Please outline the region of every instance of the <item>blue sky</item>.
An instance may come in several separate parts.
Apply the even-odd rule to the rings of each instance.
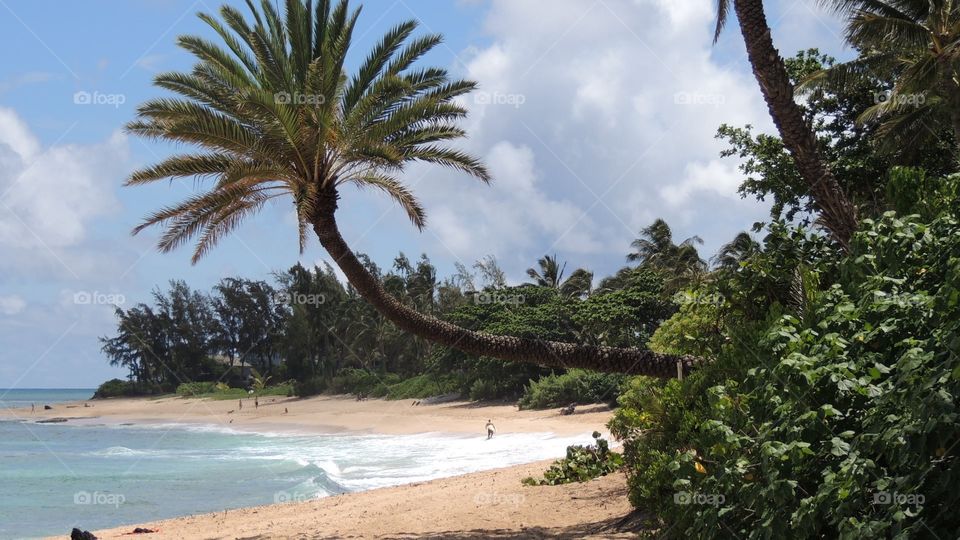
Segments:
[[[401,249],[411,257],[426,252],[446,275],[458,260],[468,265],[489,253],[497,257],[512,282],[523,281],[523,271],[547,252],[603,276],[621,267],[631,239],[657,216],[667,219],[680,239],[695,234],[705,238],[705,255],[767,213],[764,204],[738,199],[736,162],[717,157],[722,145],[712,137],[721,122],[771,129],[734,26],[712,47],[713,0],[628,0],[366,0],[352,51],[355,63],[390,26],[407,19],[419,19],[422,31],[444,33],[445,43],[424,60],[480,82],[481,90],[466,102],[471,111],[466,148],[486,161],[496,177],[490,188],[448,171],[413,167],[406,177],[428,208],[428,231],[418,234],[387,201],[371,193],[346,193],[339,217],[347,240],[385,267]],[[155,231],[131,238],[129,231],[146,212],[189,195],[196,187],[190,181],[133,189],[120,187],[130,170],[169,155],[175,148],[128,137],[121,132],[139,102],[164,94],[150,85],[156,72],[189,69],[192,57],[174,45],[177,34],[209,34],[195,12],[215,12],[221,1],[157,0],[0,0],[0,45],[5,52],[0,79],[0,387],[88,387],[123,373],[106,365],[96,338],[113,331],[112,299],[129,306],[148,299],[151,289],[177,278],[204,289],[227,275],[262,279],[299,261],[312,265],[325,257],[316,242],[299,255],[289,204],[277,203],[249,222],[196,267],[189,264],[189,249],[162,256],[152,249]],[[843,58],[839,21],[809,1],[767,2],[775,40],[785,55],[813,45]]]

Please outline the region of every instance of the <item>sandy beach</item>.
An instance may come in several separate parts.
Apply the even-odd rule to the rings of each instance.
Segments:
[[[94,533],[100,538],[127,538],[136,526],[157,530],[137,538],[406,538],[423,537],[448,538],[629,537],[616,531],[616,524],[630,512],[624,475],[618,473],[583,484],[532,487],[521,485],[522,478],[542,473],[549,460],[424,482],[328,497],[309,501],[241,509],[178,518],[145,524],[130,524]],[[0,418],[63,419],[76,424],[105,423],[175,423],[215,425],[256,432],[326,433],[347,431],[392,434],[440,433],[481,435],[488,418],[497,425],[498,434],[548,432],[560,435],[578,435],[598,430],[603,432],[612,412],[603,405],[581,407],[575,415],[561,416],[557,410],[519,411],[515,405],[482,405],[466,402],[414,406],[413,401],[357,400],[344,396],[324,396],[305,399],[266,397],[255,408],[253,399],[245,399],[241,410],[238,402],[174,397],[123,399],[57,404],[50,410],[15,409],[0,412]]]
[[[172,396],[160,398],[128,398],[57,404],[45,411],[40,403],[32,414],[29,408],[0,409],[0,419],[25,418],[35,420],[65,419],[72,423],[176,423],[218,425],[235,429],[259,432],[324,433],[351,431],[390,434],[410,434],[431,432],[465,434],[469,433],[484,434],[484,425],[489,418],[494,421],[499,434],[516,433],[551,432],[557,435],[577,435],[597,430],[606,431],[604,426],[611,414],[609,408],[603,405],[583,406],[573,415],[561,416],[558,410],[521,411],[514,405],[495,405],[460,402],[413,406],[414,400],[393,401],[374,399],[359,401],[349,396],[321,396],[304,399],[279,397],[263,397],[255,409],[254,399],[243,399],[242,410],[237,400],[189,399]]]
[[[632,510],[626,497],[626,479],[619,473],[585,483],[556,486],[521,486],[521,478],[542,472],[549,462],[538,463],[395,487],[329,497],[314,501],[257,507],[174,519],[139,525],[158,532],[133,537],[155,539],[202,539],[415,538],[485,539],[490,538],[632,538],[636,535],[617,532],[617,523]],[[100,539],[129,539],[133,525],[95,532]]]

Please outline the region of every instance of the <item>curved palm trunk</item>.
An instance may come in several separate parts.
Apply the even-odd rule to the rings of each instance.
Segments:
[[[314,229],[321,243],[358,293],[385,317],[401,329],[431,341],[473,354],[508,360],[529,362],[551,367],[576,368],[668,378],[678,376],[678,363],[685,376],[704,360],[691,356],[666,355],[635,348],[620,348],[588,346],[491,334],[469,330],[418,312],[403,304],[385,290],[377,279],[369,273],[343,239],[338,229],[335,218],[337,196],[335,192],[326,194],[319,205],[318,217],[313,220]]]
[[[839,243],[846,249],[857,224],[856,210],[844,194],[832,172],[828,170],[819,154],[814,133],[803,117],[801,110],[794,100],[794,89],[783,61],[773,43],[761,0],[734,0],[734,6],[745,43],[749,59],[772,118],[786,147],[792,155],[802,177],[809,186],[813,201],[820,211],[825,224]]]

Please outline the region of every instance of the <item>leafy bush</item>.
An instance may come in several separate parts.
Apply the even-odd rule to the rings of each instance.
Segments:
[[[185,397],[195,397],[207,394],[214,393],[217,389],[217,384],[213,382],[190,382],[188,383],[181,383],[176,389],[176,394]]]
[[[542,480],[531,477],[526,478],[521,482],[525,485],[555,485],[576,482],[582,482],[608,474],[621,468],[623,464],[622,456],[615,452],[610,451],[608,441],[602,438],[600,432],[594,432],[592,436],[596,442],[592,445],[574,445],[568,446],[565,458],[555,461],[544,474]]]
[[[382,382],[382,378],[375,373],[367,370],[354,368],[345,368],[339,372],[337,376],[333,377],[330,382],[328,389],[332,394],[347,394],[351,393],[356,394],[361,393],[367,395]]]
[[[930,224],[888,213],[877,221],[864,220],[848,257],[822,260],[809,268],[767,266],[777,253],[751,263],[793,280],[793,302],[772,305],[765,320],[725,332],[731,337],[713,365],[684,380],[655,385],[636,380],[621,398],[621,407],[611,425],[611,431],[623,441],[632,503],[658,514],[667,524],[667,534],[679,537],[707,537],[722,529],[742,538],[766,538],[786,531],[799,538],[953,537],[960,526],[960,516],[951,510],[960,503],[959,406],[956,396],[960,394],[960,222],[954,214],[942,215]]]
[[[213,392],[195,395],[194,397],[199,397],[207,399],[220,400],[224,400],[243,399],[251,396],[251,394],[246,390],[242,388],[236,388],[228,387],[225,389],[221,389],[215,388]]]
[[[115,378],[102,383],[95,392],[93,398],[96,399],[102,399],[116,397],[130,397],[148,395],[160,393],[160,389],[156,387],[152,388],[131,381],[118,379]]]
[[[468,394],[469,399],[474,401],[500,398],[503,394],[502,384],[498,384],[495,380],[487,378],[477,378],[470,386]]]
[[[327,387],[327,383],[325,379],[319,377],[315,377],[304,381],[297,381],[293,387],[293,394],[299,397],[308,397],[318,395],[324,392]]]
[[[456,381],[449,376],[439,376],[432,374],[423,374],[418,376],[406,379],[390,386],[385,397],[388,399],[416,399],[439,395],[446,393],[457,387]]]
[[[553,374],[532,382],[527,387],[525,392],[519,401],[519,408],[524,409],[539,409],[565,406],[571,403],[583,404],[603,402],[608,403],[615,403],[619,393],[619,386],[627,379],[625,375],[602,373],[580,369],[573,369],[563,374]]]

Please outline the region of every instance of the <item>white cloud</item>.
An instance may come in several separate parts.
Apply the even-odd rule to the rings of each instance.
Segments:
[[[416,188],[431,212],[429,226],[442,246],[468,262],[492,251],[513,276],[544,253],[557,251],[574,264],[592,265],[597,271],[608,271],[620,264],[632,238],[655,218],[663,217],[678,228],[677,236],[703,235],[710,251],[767,213],[761,203],[739,201],[735,190],[740,181],[735,161],[718,157],[725,144],[713,138],[720,123],[750,124],[769,130],[772,124],[745,59],[718,61],[712,44],[713,4],[710,0],[671,2],[664,0],[556,0],[546,10],[542,3],[493,0],[484,26],[492,39],[489,46],[463,51],[467,77],[480,82],[480,91],[464,101],[471,110],[466,148],[484,158],[494,175],[493,187],[473,186],[463,179],[440,180],[449,173],[428,172]],[[736,212],[735,220],[718,214]]]
[[[55,250],[79,245],[86,239],[90,221],[118,209],[113,191],[127,156],[127,145],[124,135],[117,133],[103,143],[92,145],[61,145],[43,149],[37,139],[13,111],[0,108],[0,193],[0,246],[6,248]]]
[[[26,301],[18,295],[10,295],[8,296],[0,296],[0,314],[9,316],[16,315],[22,312],[26,306]]]

